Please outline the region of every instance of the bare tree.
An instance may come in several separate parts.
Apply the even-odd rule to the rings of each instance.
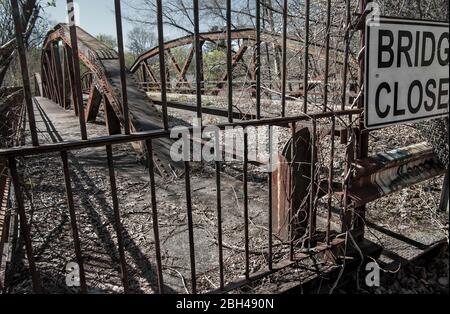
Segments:
[[[143,53],[157,44],[157,42],[155,34],[149,31],[148,32],[149,27],[135,26],[128,34],[128,42],[127,47],[134,56],[137,56]]]
[[[12,14],[11,6],[9,0],[0,0],[0,30],[1,28],[0,37],[0,86],[4,84],[5,77],[11,65],[14,61],[16,54],[16,45],[14,24]],[[42,28],[36,28],[36,26],[39,22],[39,15],[42,8],[39,0],[25,0],[23,1],[19,1],[19,7],[21,14],[21,19],[24,31],[24,36],[26,44],[31,47],[40,43],[40,35],[36,33],[36,29],[41,32]]]

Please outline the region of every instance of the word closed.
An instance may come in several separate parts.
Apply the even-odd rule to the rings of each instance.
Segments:
[[[449,111],[449,23],[385,18],[381,18],[377,23],[367,22],[366,29],[366,69],[365,88],[366,92],[365,103],[365,124],[367,128],[377,128],[390,125],[441,117],[447,115]]]

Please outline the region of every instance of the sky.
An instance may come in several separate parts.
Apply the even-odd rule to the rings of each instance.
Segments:
[[[75,5],[75,11],[78,12],[77,17],[77,25],[81,26],[86,31],[94,36],[101,34],[111,35],[116,38],[115,14],[114,7],[114,0],[74,0]],[[44,5],[48,2],[54,2],[50,0],[43,0],[42,3],[46,14],[51,23],[56,25],[58,23],[67,22],[67,0],[54,0],[55,6],[50,6]],[[164,28],[165,40],[177,38],[186,34],[166,24]],[[124,40],[125,42],[125,48],[127,50],[128,32],[135,26],[124,18],[122,19]],[[123,0],[122,3],[122,16],[132,16],[137,13],[131,9]],[[201,31],[207,31],[209,28],[207,21],[200,20],[200,25]],[[157,36],[156,27],[152,27],[151,31]],[[139,0],[133,1],[133,4],[140,3]],[[231,0],[234,2],[243,0]]]
[[[79,26],[80,26],[89,33],[95,36],[99,34],[105,34],[114,36],[116,39],[116,32],[114,6],[114,0],[77,0],[79,11]],[[62,22],[67,22],[67,11],[66,0],[55,0],[56,7],[49,6],[44,9],[51,22],[55,24]],[[125,44],[126,44],[127,33],[133,28],[133,25],[124,19],[122,19]],[[122,7],[122,14],[126,13],[126,8]]]

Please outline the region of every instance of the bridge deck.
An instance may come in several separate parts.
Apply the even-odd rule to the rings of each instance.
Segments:
[[[86,268],[89,289],[94,292],[116,292],[121,285],[117,268],[117,252],[112,221],[112,210],[105,148],[93,148],[69,153],[69,159],[76,209],[78,213],[83,254],[87,257]],[[148,171],[137,159],[131,145],[113,145],[120,209],[124,226],[125,247],[131,280],[131,291],[151,293],[156,289],[155,259],[151,213]],[[38,260],[38,269],[50,268],[63,271],[66,263],[74,260],[72,243],[66,205],[60,158],[56,155],[27,158],[24,168],[32,170],[31,181],[34,187],[34,194],[44,196],[34,200],[36,211],[33,216],[33,228],[39,229],[47,225],[41,235],[33,231],[33,242],[40,253]],[[181,274],[188,282],[190,277],[188,236],[184,184],[184,178],[169,180],[156,176],[158,206],[166,292],[185,292]],[[193,164],[193,173],[191,178],[197,270],[201,287],[214,289],[209,280],[218,285],[218,265],[216,239],[217,229],[215,187],[214,173]],[[224,253],[225,262],[230,265],[226,275],[228,281],[243,274],[243,183],[223,173],[222,180],[224,241],[227,247]],[[41,143],[80,138],[78,120],[72,111],[64,110],[57,104],[44,98],[35,98],[35,110]],[[264,183],[249,182],[251,224],[252,249],[255,253],[252,258],[255,265],[266,262],[260,247],[267,242],[265,229],[259,227],[267,224],[267,188]],[[100,121],[95,124],[87,124],[89,137],[106,135],[106,127]],[[64,282],[47,282],[47,287],[56,292],[66,289]]]

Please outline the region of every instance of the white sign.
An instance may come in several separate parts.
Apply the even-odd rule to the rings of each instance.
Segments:
[[[449,114],[449,24],[445,23],[417,20],[398,19],[381,17],[378,21],[366,21],[366,36],[365,119],[365,127],[370,128],[378,128],[390,125],[441,117]]]

